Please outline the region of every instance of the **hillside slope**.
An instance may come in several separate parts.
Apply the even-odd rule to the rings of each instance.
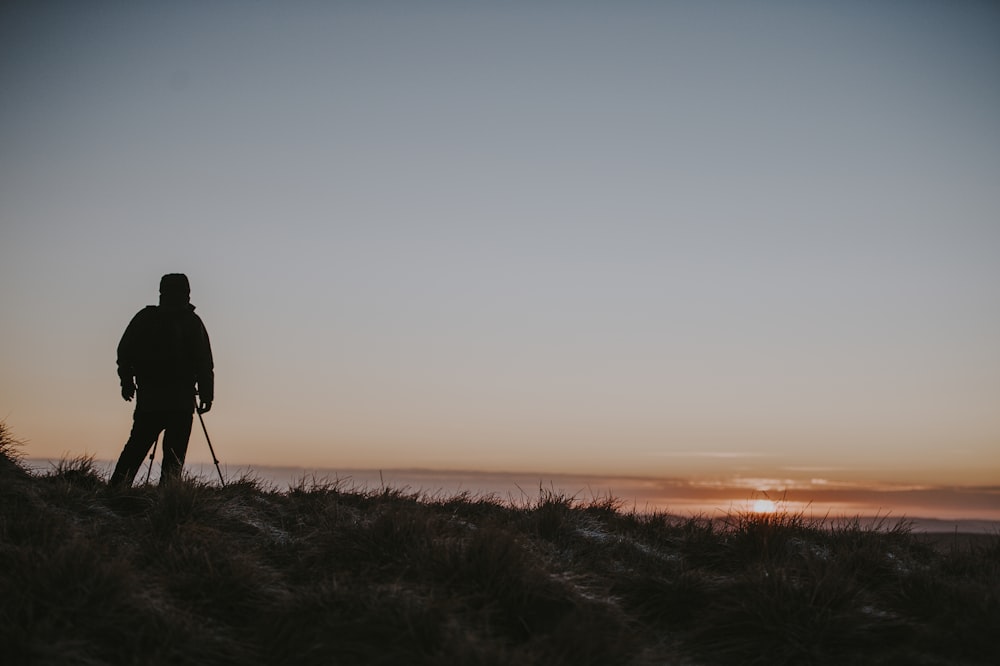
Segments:
[[[4,664],[567,664],[1000,664],[994,633],[1000,625],[1000,537],[935,550],[901,523],[873,531],[852,523],[825,529],[795,515],[733,515],[725,523],[623,512],[613,499],[585,502],[542,493],[536,502],[520,506],[471,495],[436,500],[391,489],[361,492],[330,483],[308,482],[282,493],[246,477],[223,487],[189,479],[168,486],[110,490],[87,459],[66,462],[47,475],[32,475],[19,465],[14,444],[0,423],[0,642]]]

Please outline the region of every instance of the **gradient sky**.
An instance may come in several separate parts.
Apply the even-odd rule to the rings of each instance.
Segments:
[[[156,300],[160,274],[185,271],[216,354],[217,402],[207,421],[220,456],[230,463],[353,468],[417,468],[702,477],[736,475],[849,483],[997,484],[1000,463],[1000,7],[991,2],[36,2],[4,2],[0,14],[0,414],[34,457],[117,456],[131,426],[131,407],[119,397],[114,361],[117,341],[133,313]],[[208,459],[194,439],[189,460]]]

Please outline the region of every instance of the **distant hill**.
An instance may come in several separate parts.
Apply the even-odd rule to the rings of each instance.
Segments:
[[[231,479],[225,487],[192,478],[168,485],[110,489],[88,458],[67,461],[42,474],[24,469],[9,435],[0,424],[0,652],[4,664],[567,664],[1000,664],[1000,537],[931,542],[902,523],[867,526],[855,520],[824,528],[796,514],[733,514],[724,522],[627,512],[613,499],[584,502],[549,493],[519,505],[467,494],[450,498],[430,498],[388,488],[361,492],[329,483],[302,484],[284,493],[251,478]]]

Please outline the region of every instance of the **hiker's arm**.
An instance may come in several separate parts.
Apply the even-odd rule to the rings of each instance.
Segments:
[[[199,317],[198,321],[199,331],[196,365],[198,391],[200,400],[199,411],[204,413],[210,410],[214,397],[214,363],[209,336]]]
[[[124,400],[131,401],[135,394],[136,389],[134,377],[134,359],[135,333],[137,314],[128,325],[120,341],[117,350],[117,370],[120,382],[122,396]]]

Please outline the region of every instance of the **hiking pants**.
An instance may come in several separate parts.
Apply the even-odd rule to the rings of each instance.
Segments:
[[[109,485],[131,485],[147,454],[161,432],[165,432],[162,444],[161,484],[165,480],[180,477],[192,428],[193,416],[190,410],[182,411],[136,411],[130,436],[118,460]]]

